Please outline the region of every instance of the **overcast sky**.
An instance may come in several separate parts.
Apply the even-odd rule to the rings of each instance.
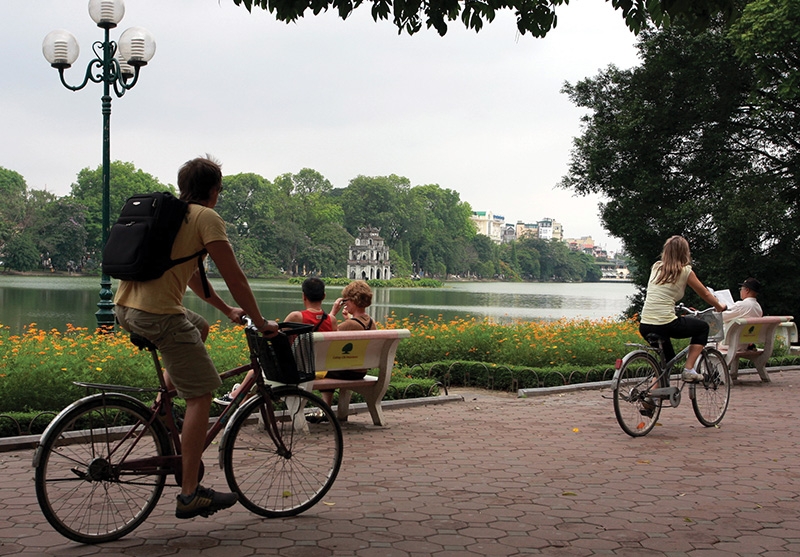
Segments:
[[[331,13],[307,17],[294,24],[277,23],[268,12],[235,6],[232,0],[126,0],[126,14],[111,39],[132,25],[147,28],[156,38],[155,58],[142,71],[139,83],[121,99],[113,98],[111,122],[111,158],[130,162],[166,183],[175,184],[178,166],[192,157],[209,152],[222,162],[225,175],[251,171],[269,179],[307,167],[317,170],[339,188],[357,176],[401,175],[414,185],[433,184],[457,191],[473,208],[503,215],[507,222],[534,222],[547,217],[562,222],[566,237],[592,236],[598,244],[615,250],[620,244],[602,229],[597,214],[598,197],[574,197],[571,192],[553,188],[566,172],[573,138],[580,134],[580,111],[559,91],[564,83],[591,77],[610,64],[626,69],[638,64],[633,35],[606,0],[575,0],[557,10],[558,24],[543,40],[517,34],[513,13],[504,11],[478,34],[455,21],[444,38],[430,30],[400,36],[390,22],[373,22],[365,4],[344,22]],[[66,90],[40,52],[43,38],[51,29],[67,29],[77,37],[82,54],[66,75],[70,85],[80,84],[91,56],[91,44],[104,36],[88,15],[87,0],[3,0],[0,4],[0,165],[23,175],[29,187],[66,195],[81,168],[100,166],[102,141],[101,85],[91,83],[79,93]]]

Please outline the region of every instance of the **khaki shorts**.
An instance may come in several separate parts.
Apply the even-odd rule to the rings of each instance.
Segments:
[[[204,396],[217,390],[221,385],[221,380],[202,340],[200,330],[208,327],[207,322],[199,315],[189,310],[184,314],[155,314],[117,305],[115,311],[119,323],[126,331],[136,333],[148,339],[156,345],[161,355],[162,361],[171,381],[181,398],[188,399]]]

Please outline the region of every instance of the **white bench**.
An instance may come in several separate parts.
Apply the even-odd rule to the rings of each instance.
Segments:
[[[340,421],[347,421],[352,391],[361,394],[364,398],[374,424],[382,427],[385,423],[381,403],[390,383],[392,369],[397,348],[400,340],[411,337],[409,329],[315,332],[313,336],[315,360],[315,369],[319,371],[348,370],[363,370],[378,369],[378,376],[368,375],[359,380],[321,379],[314,380],[310,388],[314,390],[331,390],[340,389],[336,415]]]
[[[792,355],[796,355],[800,354],[800,342],[798,339],[798,330],[795,322],[789,322],[787,323],[781,323],[777,331],[776,338],[780,338],[783,344],[787,349],[788,353]]]
[[[739,358],[749,359],[754,365],[763,382],[771,382],[765,367],[768,360],[772,355],[776,335],[780,327],[792,322],[793,316],[767,316],[758,318],[738,318],[728,323],[725,338],[719,346],[721,352],[725,353],[725,358],[730,370],[731,379],[737,379],[739,368]],[[763,349],[747,350],[741,347],[750,344],[763,345]]]

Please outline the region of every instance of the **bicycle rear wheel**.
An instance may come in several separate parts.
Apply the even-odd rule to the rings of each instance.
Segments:
[[[697,371],[703,375],[703,382],[690,384],[690,395],[695,415],[700,423],[707,427],[711,427],[720,423],[726,412],[729,403],[731,383],[728,367],[722,354],[713,348],[706,348],[698,359]]]
[[[329,406],[315,395],[292,385],[268,390],[269,398],[265,400],[260,393],[245,403],[234,415],[222,447],[225,473],[230,489],[239,495],[239,501],[252,512],[270,518],[292,516],[304,512],[322,499],[334,482],[341,465],[343,454],[343,443],[341,427]]]
[[[620,426],[624,432],[633,437],[643,436],[649,433],[656,424],[660,414],[662,401],[658,399],[652,399],[648,395],[649,390],[657,385],[657,380],[659,376],[659,367],[654,358],[645,352],[637,352],[627,357],[621,368],[617,379],[613,386],[613,399],[615,415]]]
[[[152,412],[137,400],[121,395],[93,395],[73,404],[56,417],[43,434],[34,458],[36,495],[44,516],[59,533],[76,542],[90,544],[116,540],[131,532],[142,523],[156,506],[165,484],[165,475],[126,470],[120,466],[133,459],[143,459],[172,454],[172,450],[165,430],[160,422],[148,423]]]

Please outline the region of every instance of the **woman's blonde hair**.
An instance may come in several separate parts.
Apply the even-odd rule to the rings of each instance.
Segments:
[[[691,263],[690,247],[686,239],[678,235],[669,238],[664,244],[661,256],[661,264],[657,272],[656,284],[667,284],[675,283],[679,278],[684,267]]]
[[[365,281],[357,280],[350,283],[343,289],[341,297],[351,301],[360,308],[368,308],[371,304],[373,294],[368,284]]]

